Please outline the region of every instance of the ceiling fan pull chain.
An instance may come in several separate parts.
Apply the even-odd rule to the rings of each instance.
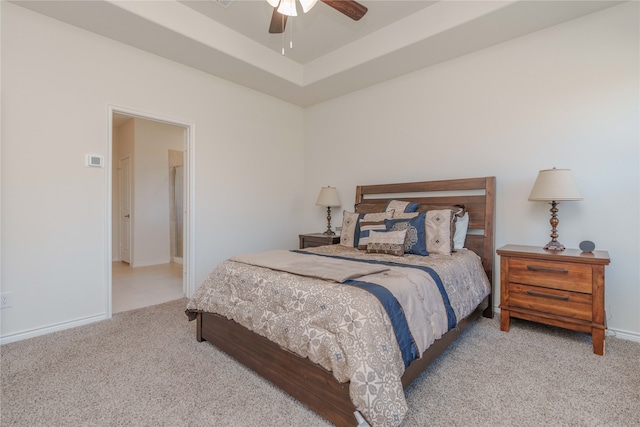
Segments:
[[[293,47],[293,21],[290,26],[290,49],[294,48]]]
[[[285,56],[285,33],[283,30],[282,35],[282,39],[281,48],[282,56]],[[283,29],[284,28],[285,19],[285,15],[281,15]]]

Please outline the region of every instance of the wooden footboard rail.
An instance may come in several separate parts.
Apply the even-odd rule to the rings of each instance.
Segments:
[[[197,313],[197,341],[207,341],[289,394],[311,409],[339,427],[353,427],[358,424],[354,415],[355,408],[349,397],[349,383],[339,383],[330,372],[320,366],[285,349],[265,338],[222,316],[211,313]],[[415,360],[405,371],[402,382],[404,389],[410,384],[456,339],[479,317],[488,304],[486,299],[471,315],[459,322],[458,326],[447,333],[433,343],[420,359]]]
[[[355,409],[349,397],[349,383],[339,384],[331,373],[314,363],[282,348],[278,345],[232,321],[214,313],[198,313],[197,322],[197,336],[199,341],[206,340],[244,365],[257,373],[336,425],[353,427],[358,424],[353,413]]]

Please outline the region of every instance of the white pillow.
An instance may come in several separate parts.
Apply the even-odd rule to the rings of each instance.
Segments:
[[[464,212],[466,213],[461,217],[457,217],[455,224],[455,230],[453,239],[454,245],[454,249],[463,249],[464,247],[466,236],[468,229],[469,221],[469,217],[468,212]]]

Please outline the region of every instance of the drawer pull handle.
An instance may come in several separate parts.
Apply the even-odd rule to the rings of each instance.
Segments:
[[[527,269],[533,271],[539,271],[550,272],[555,273],[566,274],[568,273],[568,269],[552,268],[548,267],[534,266],[529,265],[528,264]]]
[[[558,295],[540,292],[529,290],[527,290],[527,294],[534,296],[544,297],[549,298],[561,300],[568,300],[570,296],[564,295]]]

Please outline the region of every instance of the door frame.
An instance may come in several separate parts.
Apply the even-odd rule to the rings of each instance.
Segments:
[[[184,162],[184,193],[183,242],[183,292],[185,296],[191,297],[195,291],[195,236],[194,230],[195,218],[195,145],[196,126],[194,122],[171,118],[156,114],[113,105],[107,105],[107,149],[105,166],[106,170],[106,208],[105,212],[106,246],[105,252],[106,294],[105,298],[107,318],[112,318],[112,278],[113,248],[112,230],[113,226],[113,190],[112,186],[113,172],[113,114],[118,113],[137,118],[159,122],[184,128],[185,132],[184,147],[185,151]]]

